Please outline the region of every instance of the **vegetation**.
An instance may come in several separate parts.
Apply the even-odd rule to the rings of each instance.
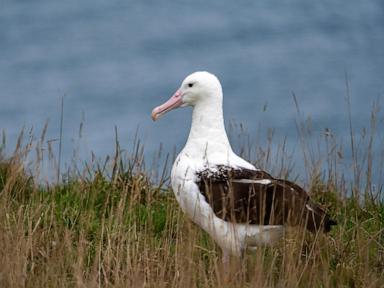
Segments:
[[[7,157],[0,151],[0,263],[0,287],[259,287],[384,287],[384,199],[382,193],[383,185],[373,181],[372,170],[378,167],[382,173],[383,162],[373,153],[374,117],[370,130],[358,139],[351,133],[352,148],[353,157],[351,165],[352,179],[348,180],[339,165],[343,158],[343,150],[328,130],[320,142],[327,148],[316,154],[307,141],[307,123],[298,125],[307,172],[305,185],[316,200],[321,203],[339,223],[328,235],[318,234],[314,235],[297,229],[289,230],[282,241],[274,247],[261,247],[254,252],[249,252],[243,260],[232,259],[230,283],[223,283],[221,272],[221,251],[207,234],[188,220],[180,209],[167,185],[167,163],[156,181],[144,164],[142,150],[139,143],[128,156],[122,154],[116,140],[116,155],[102,164],[93,163],[85,165],[84,173],[71,173],[57,184],[44,184],[37,180],[26,163],[26,157],[36,150],[41,155],[44,135],[35,146],[30,143],[23,146],[20,139],[14,153]],[[240,150],[260,166],[270,169],[278,176],[295,179],[289,153],[286,154],[284,142],[276,150],[271,149],[273,133],[269,135],[270,142],[263,146]]]

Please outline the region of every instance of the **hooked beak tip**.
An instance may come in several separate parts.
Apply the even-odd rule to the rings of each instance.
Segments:
[[[157,112],[154,110],[156,109],[154,109],[151,114],[151,117],[153,121],[156,121],[157,120],[159,116]]]

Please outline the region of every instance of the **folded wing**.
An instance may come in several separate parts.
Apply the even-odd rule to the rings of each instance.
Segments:
[[[244,223],[258,225],[286,225],[293,226],[302,225],[312,232],[314,232],[320,229],[325,232],[329,231],[332,225],[337,224],[326,213],[320,206],[312,202],[306,191],[296,184],[286,180],[276,179],[264,171],[258,170],[231,168],[224,166],[219,166],[214,172],[206,170],[200,171],[197,175],[199,179],[197,183],[201,192],[212,208],[216,216],[226,221],[237,223]]]

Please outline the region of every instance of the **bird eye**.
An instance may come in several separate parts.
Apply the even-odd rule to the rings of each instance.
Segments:
[[[188,86],[189,87],[193,87],[193,83],[189,83]]]

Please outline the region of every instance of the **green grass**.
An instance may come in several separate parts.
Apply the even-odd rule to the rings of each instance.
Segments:
[[[384,287],[384,200],[380,186],[373,192],[370,176],[362,180],[362,175],[368,175],[374,164],[360,165],[359,184],[355,177],[349,182],[344,179],[344,171],[337,170],[333,164],[341,159],[336,152],[328,153],[326,157],[309,155],[303,143],[304,156],[315,160],[307,167],[308,183],[300,183],[308,187],[313,198],[324,206],[339,223],[328,235],[319,234],[315,235],[296,229],[289,230],[276,247],[261,247],[254,252],[249,252],[243,260],[231,259],[231,282],[226,284],[222,282],[221,251],[207,234],[188,220],[177,204],[171,190],[166,186],[153,183],[149,172],[144,169],[140,146],[126,157],[122,157],[117,140],[116,156],[107,163],[108,169],[100,168],[104,165],[94,165],[94,169],[87,168],[88,173],[73,175],[58,184],[40,184],[27,170],[24,159],[33,151],[28,144],[24,147],[19,143],[14,154],[6,157],[0,152],[0,262],[0,287],[224,287]],[[293,166],[285,161],[284,144],[277,154],[279,162],[270,161],[270,147],[257,147],[254,157],[258,164],[278,172],[276,176],[292,178]],[[325,174],[320,168],[326,163],[329,168]],[[366,164],[365,158],[356,157],[354,165],[360,160]],[[167,175],[164,171],[159,183],[164,182]]]

